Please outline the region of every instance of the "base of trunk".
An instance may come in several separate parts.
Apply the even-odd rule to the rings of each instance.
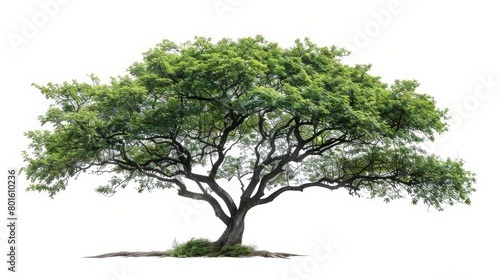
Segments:
[[[227,226],[223,233],[219,238],[214,244],[216,247],[221,248],[225,246],[231,246],[237,244],[242,244],[242,240],[244,231],[244,216],[237,216],[232,218],[231,224]]]

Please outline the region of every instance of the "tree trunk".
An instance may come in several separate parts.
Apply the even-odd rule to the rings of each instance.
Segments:
[[[215,244],[220,248],[224,246],[230,246],[236,244],[241,244],[244,230],[244,219],[247,211],[242,212],[238,211],[232,218],[231,216],[231,221]]]

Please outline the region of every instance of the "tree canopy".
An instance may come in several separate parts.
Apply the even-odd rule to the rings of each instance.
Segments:
[[[97,188],[98,192],[109,195],[132,181],[140,192],[157,188],[176,188],[180,196],[207,201],[213,208],[216,215],[229,227],[237,216],[258,205],[269,203],[285,192],[317,187],[331,190],[343,188],[353,195],[381,198],[388,201],[409,196],[414,204],[420,202],[441,210],[447,205],[462,203],[470,204],[470,195],[474,190],[475,174],[464,168],[464,160],[444,158],[427,153],[420,147],[423,142],[433,140],[435,135],[446,131],[447,110],[438,108],[434,99],[429,95],[416,92],[419,85],[415,80],[397,80],[389,85],[369,73],[370,65],[344,65],[341,59],[349,52],[336,47],[321,47],[307,39],[297,40],[293,46],[284,48],[257,35],[253,38],[223,39],[217,42],[201,37],[179,44],[166,40],[143,54],[143,60],[130,66],[127,75],[113,78],[106,84],[101,84],[98,77],[91,75],[89,83],[73,81],[60,84],[34,85],[53,103],[40,120],[41,124],[51,126],[46,130],[30,131],[25,134],[31,140],[30,151],[23,153],[27,164],[23,170],[31,181],[30,190],[47,191],[51,197],[67,187],[69,180],[81,172],[108,173],[116,174],[108,184]],[[240,188],[241,194],[237,201],[221,184],[221,179],[230,180],[231,188]]]

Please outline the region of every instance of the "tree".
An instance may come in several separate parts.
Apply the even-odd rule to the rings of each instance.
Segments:
[[[297,40],[292,47],[284,48],[257,35],[253,38],[223,39],[215,43],[209,39],[198,37],[193,41],[179,44],[166,40],[143,54],[143,60],[128,67],[128,75],[112,78],[108,84],[101,84],[96,76],[90,75],[92,83],[66,82],[60,84],[34,85],[53,103],[40,120],[42,125],[52,125],[48,130],[30,131],[25,134],[31,140],[30,151],[23,154],[27,164],[23,169],[31,183],[29,190],[46,191],[51,197],[67,187],[70,178],[87,171],[97,174],[114,173],[109,185],[97,187],[97,192],[109,195],[133,181],[139,192],[146,190],[175,188],[180,196],[208,202],[227,228],[216,242],[218,246],[242,243],[245,216],[250,209],[273,201],[285,192],[302,191],[309,188],[345,189],[352,195],[383,198],[386,202],[408,196],[414,204],[420,202],[440,210],[457,203],[470,204],[470,195],[474,190],[475,174],[465,169],[462,159],[444,159],[426,152],[420,147],[423,142],[433,140],[435,135],[446,131],[447,111],[436,107],[436,102],[431,96],[415,92],[419,84],[412,80],[397,80],[391,85],[384,84],[380,78],[369,74],[370,65],[345,66],[340,60],[349,52],[335,47],[320,47],[308,40]],[[236,189],[240,195],[237,200],[229,193]],[[229,187],[223,187],[224,180],[229,180]]]

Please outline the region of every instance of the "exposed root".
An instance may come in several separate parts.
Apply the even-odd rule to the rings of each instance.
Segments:
[[[163,251],[140,252],[136,252],[120,251],[122,252],[109,253],[100,255],[84,257],[85,258],[99,258],[120,257],[170,257]],[[303,255],[291,254],[289,253],[271,252],[263,250],[255,251],[250,255],[240,256],[243,257],[253,257],[276,258],[288,258],[294,256],[301,256]]]
[[[268,258],[288,258],[294,256],[304,256],[302,255],[293,254],[287,253],[276,252],[272,252],[261,250],[259,251],[255,251],[249,256],[258,256]]]
[[[163,251],[140,252],[135,252],[121,251],[121,252],[102,254],[102,255],[83,257],[86,258],[99,258],[118,257],[167,257],[168,255]]]

